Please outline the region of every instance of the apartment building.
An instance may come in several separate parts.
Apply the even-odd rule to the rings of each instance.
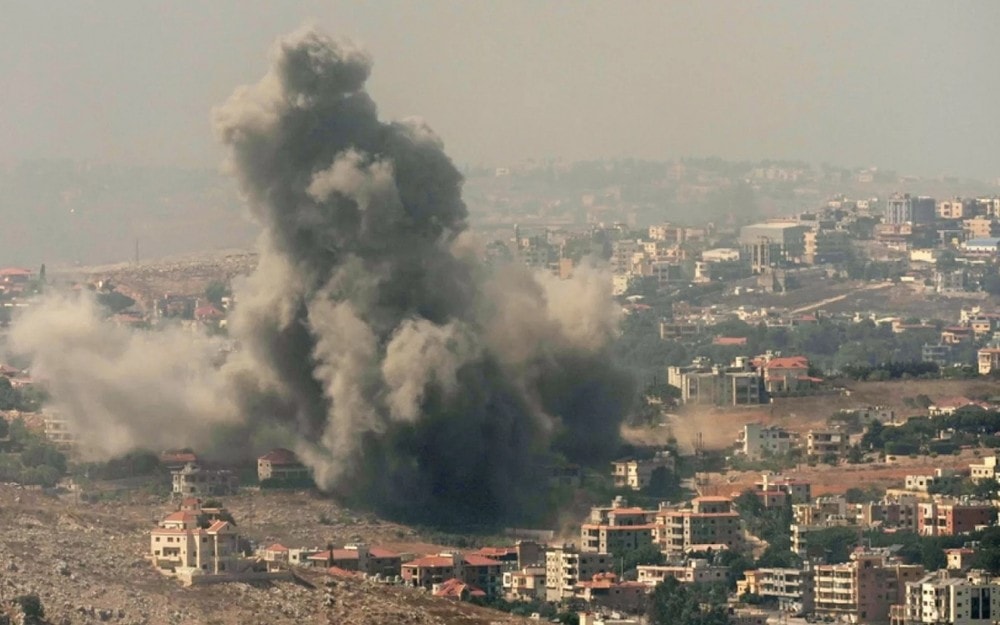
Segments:
[[[614,573],[600,573],[593,576],[591,580],[577,582],[574,592],[574,598],[592,607],[598,607],[610,610],[617,610],[629,613],[636,613],[641,611],[645,605],[649,589],[646,585],[632,581],[619,581]]]
[[[997,519],[997,509],[991,502],[963,501],[932,501],[918,503],[917,524],[917,532],[922,536],[944,536],[959,535],[975,531],[978,527],[994,525]]]
[[[533,601],[546,599],[546,566],[529,566],[516,571],[508,571],[503,573],[503,586],[504,598],[509,601]]]
[[[763,568],[744,572],[744,579],[737,583],[737,595],[748,593],[753,594],[768,600],[776,601],[781,611],[796,614],[809,613],[813,611],[814,601],[814,583],[813,570],[807,565],[804,569],[788,568]]]
[[[978,373],[981,375],[988,375],[995,371],[1000,371],[1000,348],[992,347],[978,349],[977,355]]]
[[[613,555],[609,553],[593,553],[581,552],[569,544],[549,550],[546,554],[545,581],[545,600],[557,602],[574,596],[576,585],[579,581],[593,580],[594,575],[613,571],[615,566]]]
[[[287,449],[277,448],[258,458],[258,479],[262,482],[266,480],[287,481],[292,482],[311,478],[311,470],[301,463],[295,453]]]
[[[990,625],[1000,619],[1000,587],[988,576],[982,574],[957,577],[951,576],[952,571],[942,570],[927,575],[917,581],[906,583],[903,606],[903,625]]]
[[[401,565],[401,575],[404,583],[416,587],[421,587],[431,590],[434,586],[452,579],[457,579],[481,590],[491,597],[499,596],[502,591],[502,566],[500,562],[478,555],[467,555],[457,552],[451,552],[420,558]]]
[[[845,432],[834,429],[808,430],[806,440],[807,446],[806,450],[808,455],[817,457],[821,457],[828,454],[832,454],[839,457],[844,455],[848,449],[849,435]]]
[[[991,456],[983,458],[981,463],[974,463],[970,464],[970,477],[974,482],[989,481],[996,481],[998,476],[997,469],[997,456]]]
[[[897,497],[884,499],[874,502],[869,502],[859,505],[860,512],[859,516],[861,524],[867,527],[879,527],[883,529],[893,529],[912,532],[917,532],[917,497],[904,495]]]
[[[693,500],[689,509],[662,509],[656,513],[653,535],[654,543],[666,554],[677,554],[698,551],[741,548],[743,544],[741,519],[733,507],[732,499],[725,497],[698,497]]]
[[[238,487],[238,478],[232,471],[224,470],[214,470],[203,468],[194,463],[187,463],[181,470],[171,472],[172,478],[172,491],[173,495],[188,497],[223,496],[235,493]]]
[[[905,599],[906,583],[918,580],[924,575],[923,566],[900,564],[890,560],[883,554],[859,551],[852,554],[850,562],[840,564],[818,565],[814,568],[815,591],[814,610],[816,614],[846,619],[850,622],[863,623],[883,623],[889,620],[890,606],[900,603]]]
[[[775,492],[784,494],[787,499],[793,503],[803,503],[811,501],[811,484],[807,480],[782,476],[772,476],[764,474],[761,479],[755,482],[755,489],[758,493],[762,493],[765,497],[769,494]],[[764,504],[767,505],[766,499]]]
[[[681,393],[681,403],[687,404],[728,406],[755,405],[763,403],[764,399],[762,380],[760,376],[746,367],[733,364],[728,367],[717,366],[707,367],[693,365],[686,367],[668,367],[668,383],[680,389]]]
[[[787,431],[777,426],[767,426],[757,423],[747,423],[744,427],[738,442],[741,446],[742,453],[749,459],[756,460],[768,455],[782,455],[788,453],[792,447],[794,440],[793,435]]]
[[[589,523],[581,524],[581,551],[591,553],[619,553],[644,547],[653,544],[654,520],[657,511],[625,507],[621,497],[615,499],[610,508],[602,507],[592,507]]]

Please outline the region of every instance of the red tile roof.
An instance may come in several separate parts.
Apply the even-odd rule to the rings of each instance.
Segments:
[[[361,572],[355,571],[351,571],[338,567],[334,566],[327,569],[326,571],[328,575],[336,577],[359,577],[363,575]]]
[[[464,564],[471,566],[502,566],[501,562],[494,560],[490,558],[474,554],[470,554],[465,556],[464,557]]]
[[[438,556],[428,556],[416,559],[402,565],[403,567],[418,568],[441,568],[454,566],[454,562],[451,556]]]
[[[724,337],[720,336],[715,338],[713,341],[713,345],[726,346],[742,346],[747,344],[747,337]]]
[[[170,514],[163,518],[163,522],[196,522],[198,518],[198,515],[189,511],[178,511]]]
[[[808,359],[802,356],[795,356],[791,357],[780,357],[774,358],[765,364],[765,367],[769,369],[773,368],[778,369],[807,368],[809,363]]]
[[[455,578],[452,578],[441,583],[438,587],[437,591],[434,592],[434,596],[456,599],[460,599],[465,592],[468,592],[469,596],[478,597],[485,597],[486,593],[480,589]]]
[[[213,523],[208,529],[209,532],[217,533],[223,530],[229,526],[229,522],[225,521],[218,520]]]
[[[286,552],[290,550],[279,543],[275,543],[265,549],[265,551],[280,552]]]
[[[372,557],[379,558],[399,558],[400,554],[389,550],[376,547],[369,548],[369,553]]]
[[[275,448],[259,458],[262,461],[267,461],[274,465],[295,465],[300,463],[296,455],[290,450],[282,448]]]

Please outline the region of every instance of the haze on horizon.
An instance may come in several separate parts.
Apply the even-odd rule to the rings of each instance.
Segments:
[[[527,0],[482,3],[432,2],[217,1],[160,3],[119,0],[34,3],[3,1],[0,41],[0,162],[44,158],[214,168],[223,156],[210,128],[210,109],[259,72],[263,52],[277,36],[310,19],[326,31],[359,41],[376,59],[370,89],[385,119],[419,115],[444,139],[448,153],[460,164],[489,165],[535,158],[589,159],[615,157],[666,159],[687,156],[717,156],[728,159],[798,159],[849,166],[874,164],[913,175],[955,175],[994,179],[1000,174],[1000,127],[995,118],[1000,85],[996,78],[995,24],[1000,23],[1000,4],[984,0],[956,3],[902,1],[815,3],[718,1],[709,3],[671,2],[538,3]]]

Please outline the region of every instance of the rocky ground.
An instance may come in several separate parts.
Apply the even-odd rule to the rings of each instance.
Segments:
[[[47,622],[54,624],[118,623],[123,624],[201,624],[230,625],[253,623],[340,623],[380,625],[394,623],[488,625],[494,623],[520,623],[524,621],[502,613],[431,597],[422,591],[374,584],[358,579],[334,579],[310,570],[297,581],[252,584],[236,583],[186,588],[156,572],[144,557],[149,547],[148,532],[156,519],[173,508],[161,499],[142,497],[113,502],[87,504],[13,486],[0,486],[0,604],[6,605],[16,596],[34,593],[41,598]],[[325,500],[304,493],[256,493],[225,500],[235,516],[241,532],[258,541],[280,540],[286,544],[309,545],[360,539],[375,544],[419,540],[414,531],[342,509]]]

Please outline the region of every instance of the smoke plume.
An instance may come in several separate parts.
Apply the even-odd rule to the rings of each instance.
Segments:
[[[307,28],[277,42],[269,71],[258,83],[240,88],[212,114],[218,136],[229,152],[228,163],[262,229],[259,268],[234,288],[238,303],[227,326],[240,348],[220,367],[212,366],[212,347],[154,332],[135,336],[124,330],[96,327],[93,305],[69,306],[64,299],[49,302],[17,324],[12,333],[15,347],[34,356],[35,371],[49,381],[56,405],[85,429],[98,433],[94,442],[110,453],[129,447],[186,443],[254,453],[262,432],[281,432],[314,470],[319,487],[394,512],[450,513],[473,519],[515,516],[538,499],[546,464],[559,460],[596,464],[615,451],[620,419],[631,396],[629,379],[611,366],[606,349],[618,326],[607,274],[583,266],[574,278],[562,281],[518,267],[491,269],[479,261],[468,237],[460,174],[445,154],[440,139],[420,120],[383,123],[364,86],[372,65],[367,53]]]

